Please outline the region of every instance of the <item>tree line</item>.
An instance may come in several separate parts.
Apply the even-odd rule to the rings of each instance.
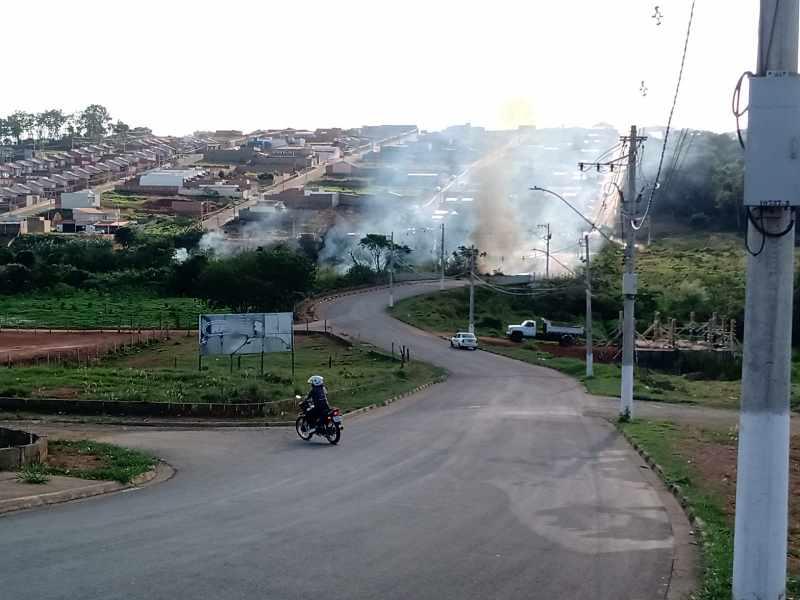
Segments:
[[[668,231],[675,227],[699,230],[741,231],[744,225],[743,214],[743,178],[744,174],[743,153],[734,135],[695,131],[685,131],[676,135],[664,160],[659,186],[653,197],[652,217],[654,225],[663,231]],[[645,165],[644,175],[653,174],[658,166],[652,153]],[[649,199],[650,189],[646,189],[640,203],[645,204]]]
[[[114,122],[107,108],[99,104],[91,104],[82,110],[74,113],[65,113],[62,109],[55,108],[36,113],[18,110],[7,116],[0,119],[0,140],[7,144],[15,143],[20,144],[25,140],[44,142],[53,142],[70,138],[88,138],[94,140],[100,140],[108,134],[112,134],[124,137],[132,133],[151,133],[150,129],[143,127],[132,128],[121,120]]]

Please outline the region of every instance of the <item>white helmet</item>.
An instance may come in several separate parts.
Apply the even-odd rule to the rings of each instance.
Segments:
[[[318,375],[313,375],[308,379],[308,383],[316,387],[321,386],[324,384],[324,380],[322,376]]]

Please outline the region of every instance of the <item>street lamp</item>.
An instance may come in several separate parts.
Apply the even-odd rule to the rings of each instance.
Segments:
[[[614,240],[607,235],[593,222],[585,216],[561,195],[549,189],[543,188],[538,186],[530,187],[530,191],[538,191],[546,193],[556,197],[564,203],[583,220],[590,225],[591,229],[597,231],[608,241],[614,243]],[[619,187],[614,184],[616,186],[621,198],[624,197]]]
[[[586,306],[585,327],[586,349],[586,377],[593,377],[593,353],[592,330],[592,299],[590,268],[589,245],[589,233],[585,233],[583,240],[585,251],[585,284]],[[564,198],[551,190],[536,186],[529,189],[533,191],[539,191],[547,193],[556,197],[565,204],[582,219],[590,225],[592,230],[596,230],[608,241],[613,242],[613,240],[608,236]],[[618,186],[614,183],[622,199],[622,192]]]

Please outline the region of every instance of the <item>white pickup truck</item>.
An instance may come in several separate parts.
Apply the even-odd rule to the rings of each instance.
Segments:
[[[571,345],[577,337],[582,337],[585,329],[581,326],[573,326],[553,324],[549,319],[541,319],[541,329],[537,328],[537,320],[528,320],[518,325],[508,325],[506,334],[512,341],[521,342],[525,338],[534,338],[554,341],[558,341],[562,345]]]

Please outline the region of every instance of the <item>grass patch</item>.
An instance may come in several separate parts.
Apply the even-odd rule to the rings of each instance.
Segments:
[[[16,473],[17,480],[23,483],[38,485],[44,484],[50,481],[50,477],[47,470],[46,466],[38,464],[31,464],[24,467]]]
[[[101,480],[116,481],[125,484],[154,468],[157,461],[153,456],[141,451],[89,440],[79,440],[75,441],[55,441],[48,444],[51,455],[45,468],[47,473],[53,475],[62,475],[92,480]]]
[[[162,297],[144,292],[132,293],[121,291],[108,294],[93,291],[75,290],[61,294],[45,291],[22,295],[0,296],[0,327],[44,327],[84,329],[129,327],[142,328],[170,327],[175,329],[196,328],[199,314],[208,311],[207,303],[193,298],[175,297]]]
[[[679,426],[671,422],[651,421],[638,419],[632,422],[619,424],[620,428],[648,452],[653,459],[663,468],[666,481],[680,486],[695,514],[705,522],[707,538],[703,551],[702,576],[696,598],[700,600],[730,600],[733,554],[733,529],[735,490],[735,470],[737,437],[735,431],[723,431],[693,426]],[[790,556],[787,600],[798,600],[800,592],[797,576],[800,572],[800,562],[790,558],[798,556],[800,538],[792,532],[789,540]],[[790,521],[795,523],[800,507],[799,494],[795,483],[790,499]],[[793,439],[792,472],[796,471],[798,460],[798,444]]]
[[[296,336],[295,377],[292,382],[291,355],[287,353],[266,354],[264,360],[264,375],[261,374],[261,355],[244,355],[231,361],[229,357],[203,357],[203,371],[198,370],[197,340],[195,336],[180,335],[148,347],[133,349],[117,356],[110,355],[97,366],[81,367],[18,367],[0,370],[0,389],[15,389],[20,396],[71,398],[88,400],[190,403],[255,403],[286,399],[305,390],[307,379],[313,374],[324,375],[332,403],[345,410],[358,408],[410,390],[443,375],[443,370],[414,360],[401,369],[398,361],[383,353],[359,346],[348,347],[322,335]]]
[[[683,376],[669,374],[646,369],[637,368],[634,377],[634,398],[638,400],[693,404],[725,408],[737,408],[740,396],[740,381],[693,380]],[[615,396],[619,394],[621,383],[621,370],[618,365],[594,362],[594,378],[585,378],[585,360],[566,357],[557,357],[547,351],[549,344],[543,343],[526,342],[515,346],[489,346],[492,351],[505,356],[540,366],[548,367],[576,378],[583,382],[589,393],[602,396]]]
[[[705,521],[709,544],[703,549],[703,561],[702,576],[697,596],[698,600],[730,600],[731,594],[733,540],[731,527],[724,510],[724,500],[714,491],[705,486],[702,478],[686,457],[689,435],[672,423],[640,420],[619,425],[632,439],[642,446],[663,469],[667,483],[674,483],[681,487],[696,515]]]

